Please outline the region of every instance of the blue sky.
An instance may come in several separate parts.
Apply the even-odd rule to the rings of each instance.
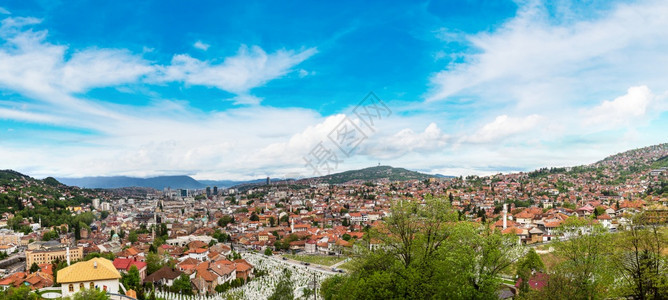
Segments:
[[[338,151],[328,135],[346,119],[369,131],[350,157],[340,153],[328,170],[339,171],[382,164],[447,175],[488,174],[591,163],[613,153],[666,141],[668,124],[668,22],[666,1],[498,1],[356,2],[311,3],[301,2],[163,1],[9,1],[0,6],[0,168],[14,169],[38,177],[69,177],[107,175],[145,176],[187,174],[199,179],[238,179],[310,176],[314,172],[304,162],[321,141],[329,154]],[[352,110],[372,90],[392,112],[367,129]]]

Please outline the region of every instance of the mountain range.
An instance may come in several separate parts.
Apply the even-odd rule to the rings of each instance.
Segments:
[[[147,178],[143,178],[123,176],[103,176],[93,177],[71,178],[60,177],[55,179],[64,184],[70,186],[76,186],[84,188],[103,188],[108,189],[112,188],[133,187],[147,187],[161,190],[168,187],[174,189],[200,189],[210,186],[216,186],[220,188],[227,188],[242,185],[253,185],[264,184],[267,178],[244,181],[222,180],[198,180],[186,175],[177,175],[175,176],[160,176]],[[388,166],[378,166],[359,170],[354,170],[318,177],[312,179],[318,182],[334,184],[342,183],[353,180],[358,180],[369,181],[383,179],[387,179],[391,181],[406,180],[411,180],[415,179],[422,180],[434,177],[447,177],[442,175],[431,175],[405,169],[401,168],[395,168]],[[271,179],[272,182],[283,181],[278,179]]]

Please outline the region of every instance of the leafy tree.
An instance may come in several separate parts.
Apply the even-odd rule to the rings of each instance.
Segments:
[[[138,240],[138,236],[136,231],[133,230],[129,232],[128,239],[131,243],[136,243]]]
[[[163,267],[163,263],[162,260],[158,254],[154,253],[148,253],[146,257],[147,269],[147,274],[151,274]]]
[[[4,291],[0,292],[0,298],[7,300],[37,300],[41,298],[31,290],[28,286],[23,285],[19,287],[11,287]]]
[[[190,278],[185,274],[180,275],[176,280],[175,279],[171,288],[172,292],[179,293],[187,295],[192,295],[193,293],[190,281]]]
[[[615,266],[621,279],[617,285],[617,294],[621,297],[630,297],[634,299],[668,299],[668,264],[668,257],[662,253],[668,248],[668,233],[656,224],[651,223],[646,214],[642,214],[635,217],[631,226],[619,233],[619,237],[615,242],[615,248],[613,260]]]
[[[99,214],[101,214],[100,218],[101,220],[105,220],[109,215],[109,212],[107,211],[101,211],[101,213]]]
[[[272,251],[268,246],[266,249],[265,247],[264,254],[265,255],[269,256],[273,255],[273,252]]]
[[[274,227],[276,221],[274,217],[272,216],[273,217],[269,217],[269,219],[270,227]]]
[[[534,293],[532,297],[548,299],[601,299],[610,293],[609,288],[614,279],[614,275],[610,258],[612,251],[610,235],[607,230],[600,225],[592,223],[591,219],[582,219],[575,217],[570,217],[559,227],[559,235],[568,238],[554,243],[555,254],[561,262],[550,272],[547,286],[539,292]]]
[[[29,271],[31,273],[32,273],[36,272],[40,270],[39,266],[35,263],[33,263],[30,268]]]
[[[73,295],[72,300],[106,300],[110,299],[109,295],[104,291],[103,291],[96,289],[85,289],[80,291]]]
[[[55,231],[52,230],[47,232],[42,236],[42,240],[44,241],[47,241],[54,240],[59,238],[59,234]]]
[[[283,270],[283,275],[280,281],[275,284],[274,291],[269,297],[268,300],[290,300],[294,299],[294,284],[291,278],[291,271],[287,268]]]
[[[259,216],[254,212],[253,212],[250,217],[250,221],[259,221]]]
[[[545,269],[545,267],[540,256],[536,253],[534,248],[531,248],[524,258],[518,262],[517,267],[516,274],[522,281],[519,289],[523,292],[528,292],[528,283],[531,276],[534,272],[543,272]]]
[[[218,226],[222,227],[226,227],[227,225],[228,224],[233,223],[235,222],[234,217],[225,215],[226,216],[221,217],[218,221]]]
[[[127,289],[133,289],[137,292],[141,287],[141,278],[138,270],[136,266],[132,265],[134,266],[131,266],[127,273],[122,275],[121,281],[126,288]]]
[[[343,240],[348,241],[352,238],[351,237],[350,235],[346,233],[347,234],[343,234],[342,237]]]
[[[390,215],[382,225],[371,229],[362,240],[369,246],[370,250],[362,250],[361,257],[355,260],[353,270],[349,275],[330,277],[322,283],[321,293],[325,299],[496,299],[500,273],[519,258],[521,253],[514,236],[504,236],[499,232],[476,223],[462,222],[457,223],[457,214],[449,205],[448,199],[435,199],[425,196],[424,204],[413,201],[403,201],[392,206]]]

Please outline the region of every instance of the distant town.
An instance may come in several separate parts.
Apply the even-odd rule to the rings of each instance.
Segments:
[[[386,247],[383,240],[369,237],[369,232],[382,226],[397,203],[423,203],[430,199],[442,199],[455,211],[457,221],[477,223],[514,239],[519,247],[532,248],[541,255],[550,255],[552,243],[565,238],[561,229],[569,218],[587,220],[613,234],[630,226],[634,215],[642,212],[655,224],[668,224],[668,143],[617,154],[590,165],[559,168],[544,168],[533,171],[480,177],[476,176],[391,181],[386,178],[354,179],[336,185],[313,179],[269,181],[229,188],[209,187],[202,189],[163,189],[129,188],[105,190],[64,186],[52,178],[38,180],[13,171],[3,171],[0,177],[0,220],[1,290],[26,289],[45,299],[68,297],[89,289],[104,291],[114,299],[179,299],[184,295],[197,295],[203,299],[268,298],[285,269],[292,269],[294,298],[318,296],[319,285],[328,277],[347,274],[355,269],[354,260],[363,252]],[[520,279],[511,272],[502,276],[511,282],[499,289],[499,298],[513,298],[519,293]],[[535,271],[529,279],[532,288],[540,289],[547,280]],[[393,168],[385,167],[385,172],[392,172]]]

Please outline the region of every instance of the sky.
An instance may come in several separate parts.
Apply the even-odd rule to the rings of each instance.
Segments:
[[[11,0],[0,2],[0,169],[13,169],[38,178],[48,177],[189,175],[197,179],[234,180],[305,177],[385,164],[433,174],[456,175],[483,175],[592,163],[617,152],[668,142],[668,1],[375,1],[364,3],[354,1],[99,1]]]

